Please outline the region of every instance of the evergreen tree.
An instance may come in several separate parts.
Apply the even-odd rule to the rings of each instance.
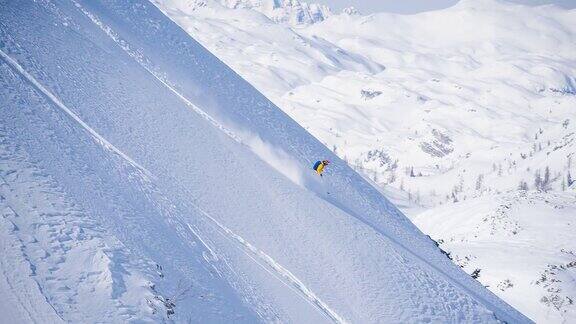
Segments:
[[[484,178],[483,174],[479,174],[481,175],[478,175],[478,177],[476,181],[476,185],[475,188],[478,192],[479,191],[482,189],[483,182],[483,178]]]
[[[541,186],[543,191],[547,191],[549,190],[550,180],[550,170],[548,166],[547,166],[545,170],[544,178],[542,181],[542,186]]]
[[[388,179],[388,183],[394,183],[396,180],[396,175],[394,171],[393,170],[390,174]]]
[[[542,179],[539,170],[537,170],[535,174],[535,177],[534,182],[536,190],[541,190],[542,183]]]

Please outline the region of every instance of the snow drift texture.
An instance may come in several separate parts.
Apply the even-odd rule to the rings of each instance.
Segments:
[[[4,300],[0,308],[4,320],[12,322],[109,322],[174,320],[199,322],[280,321],[305,322],[462,322],[529,321],[451,263],[434,245],[379,193],[278,108],[164,16],[155,6],[143,1],[11,1],[0,4],[0,207],[1,291]],[[319,156],[333,161],[323,182],[313,175],[310,165]]]

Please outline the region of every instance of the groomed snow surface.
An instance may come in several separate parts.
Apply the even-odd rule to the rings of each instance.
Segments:
[[[145,1],[61,1],[9,1],[0,6],[0,243],[0,283],[2,320],[12,323],[83,322],[346,322],[368,323],[459,322],[531,322],[527,318],[494,295],[445,257],[431,240],[420,232],[402,213],[351,168],[160,12],[155,6]],[[323,180],[315,176],[309,165],[320,156],[334,161]]]

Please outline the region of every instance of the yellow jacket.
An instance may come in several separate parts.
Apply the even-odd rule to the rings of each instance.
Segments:
[[[321,162],[316,169],[316,172],[320,175],[321,175],[325,167],[325,164],[322,162]]]

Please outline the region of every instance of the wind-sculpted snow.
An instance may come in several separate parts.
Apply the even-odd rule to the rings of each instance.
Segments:
[[[527,318],[493,295],[453,264],[383,196],[307,132],[147,1],[68,1],[39,2],[25,1],[3,3],[0,12],[0,122],[2,177],[2,241],[7,243],[1,258],[2,290],[6,289],[14,321],[40,321],[41,316],[75,322],[101,320],[109,322],[173,320],[177,322],[466,322],[530,322]],[[323,179],[315,176],[310,164],[320,157],[333,161]],[[26,263],[31,270],[20,275],[7,272]],[[31,306],[27,296],[37,301]]]

